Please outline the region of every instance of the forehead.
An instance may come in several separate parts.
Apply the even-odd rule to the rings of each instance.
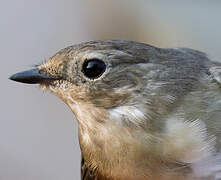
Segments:
[[[42,64],[41,67],[48,68],[57,68],[61,66],[65,66],[65,65],[69,66],[73,64],[82,64],[85,59],[90,59],[94,58],[104,60],[102,61],[107,61],[108,58],[109,60],[108,56],[115,54],[119,54],[118,52],[114,52],[114,51],[111,47],[107,48],[109,47],[100,46],[98,43],[94,43],[90,42],[92,43],[85,43],[77,45],[70,46],[61,50],[58,52],[53,56],[48,59],[48,61]]]
[[[70,46],[61,50],[57,53],[56,52],[55,56],[60,56],[64,55],[68,57],[68,56],[72,56],[85,51],[124,51],[124,52],[134,56],[145,54],[156,49],[155,47],[145,44],[131,41],[119,40],[108,40],[104,41],[92,41]]]
[[[49,72],[59,71],[60,72],[63,70],[67,71],[72,66],[76,68],[82,65],[85,59],[89,59],[96,58],[105,61],[106,65],[114,67],[119,64],[123,64],[128,63],[130,64],[147,62],[151,58],[152,54],[157,54],[153,52],[155,52],[157,48],[155,48],[146,44],[138,43],[130,41],[114,40],[109,41],[92,41],[76,45],[70,46],[59,51],[46,62],[41,65],[40,68],[45,69]]]
[[[53,56],[48,59],[48,61],[40,65],[39,68],[40,70],[44,70],[48,73],[52,75],[62,75],[60,74],[66,75],[63,73],[71,71],[73,71],[73,68],[75,68],[74,72],[77,72],[78,67],[81,66],[85,59],[90,59],[94,58],[101,59],[107,62],[108,56],[108,54],[114,54],[112,46],[112,43],[106,43],[98,42],[92,41],[94,42],[89,42],[76,45],[70,46],[61,50],[58,52]]]
[[[90,41],[92,42],[88,42],[75,45],[71,46],[68,47],[61,50],[55,54],[52,58],[52,59],[63,58],[72,58],[81,54],[82,55],[86,53],[98,52],[96,53],[103,51],[103,53],[106,52],[116,50],[120,50],[119,45],[120,47],[119,43],[115,42],[114,44],[112,41]]]

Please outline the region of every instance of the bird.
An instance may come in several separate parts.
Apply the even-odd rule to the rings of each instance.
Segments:
[[[70,108],[77,120],[80,146],[82,155],[81,168],[81,180],[196,180],[214,180],[221,179],[221,63],[213,61],[203,52],[187,48],[159,48],[144,43],[122,40],[99,40],[86,42],[64,48],[44,62],[32,69],[12,75],[9,79],[22,83],[37,84],[44,90],[49,91],[57,96]]]

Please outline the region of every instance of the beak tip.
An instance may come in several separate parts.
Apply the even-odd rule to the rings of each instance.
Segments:
[[[10,80],[15,81],[19,81],[19,79],[16,74],[14,74],[9,77],[7,78]]]
[[[34,84],[40,82],[41,78],[41,75],[39,74],[37,69],[31,69],[31,70],[20,72],[12,75],[7,79],[11,79],[10,80],[22,83]]]
[[[12,75],[9,77],[7,78],[10,80],[16,81],[16,77],[14,73],[13,75]]]
[[[39,84],[46,81],[51,80],[52,80],[56,79],[48,75],[39,73],[39,71],[36,67],[36,69],[33,69],[21,72],[14,74],[8,78],[11,80],[18,82],[30,84]]]

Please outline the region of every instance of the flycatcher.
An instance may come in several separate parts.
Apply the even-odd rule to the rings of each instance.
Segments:
[[[184,48],[178,48],[164,49],[151,46],[146,44],[129,41],[116,40],[112,41],[93,41],[68,47],[58,52],[46,62],[31,70],[12,75],[9,79],[24,83],[38,83],[44,90],[48,90],[63,100],[73,112],[79,124],[79,138],[82,154],[82,161],[81,176],[83,180],[194,180],[212,180],[221,179],[221,157],[220,153],[221,145],[221,64],[210,60],[204,53],[195,50]]]

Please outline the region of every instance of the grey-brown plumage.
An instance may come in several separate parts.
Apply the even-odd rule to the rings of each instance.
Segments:
[[[79,126],[79,139],[82,152],[82,159],[81,178],[85,180],[104,179],[139,179],[177,179],[221,179],[221,158],[220,154],[221,144],[221,63],[211,62],[204,53],[194,50],[185,48],[163,49],[136,42],[114,40],[116,41],[93,41],[68,47],[60,51],[44,63],[40,65],[34,70],[13,75],[11,79],[16,81],[28,83],[39,83],[43,89],[49,90],[63,100],[71,109],[77,118]]]

